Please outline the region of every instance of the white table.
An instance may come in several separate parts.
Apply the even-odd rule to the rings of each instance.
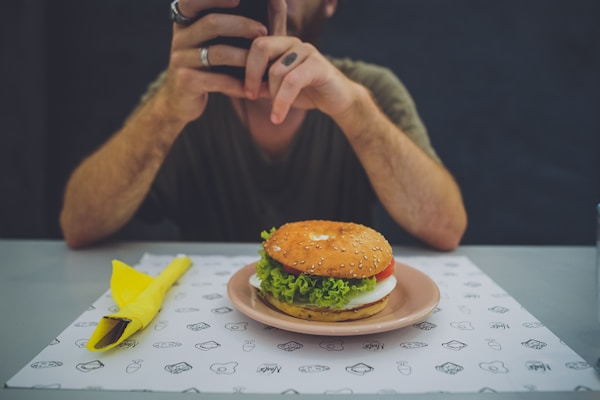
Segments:
[[[144,253],[173,254],[179,253],[196,254],[257,255],[259,244],[181,243],[139,242],[131,243],[110,243],[86,250],[72,251],[59,241],[0,240],[0,307],[4,320],[1,325],[0,380],[5,382],[27,363],[90,304],[106,291],[111,273],[111,260],[115,258],[134,265]],[[595,247],[495,246],[462,246],[453,253],[467,256],[570,347],[591,364],[595,364],[600,354],[600,324],[596,318]],[[94,399],[123,398],[163,399],[186,395],[170,393],[113,392],[4,389],[0,390],[0,399]],[[598,392],[541,393],[499,393],[492,396],[497,399],[598,399]],[[438,254],[431,250],[420,248],[394,247],[395,255],[419,255]],[[202,398],[229,399],[235,398],[254,399],[276,396],[219,394],[201,394]],[[461,398],[474,399],[491,397],[483,394],[461,395],[437,394],[426,397],[448,399]],[[403,399],[422,399],[423,395],[402,395]],[[325,395],[300,397],[325,398]],[[381,398],[375,395],[363,397]]]

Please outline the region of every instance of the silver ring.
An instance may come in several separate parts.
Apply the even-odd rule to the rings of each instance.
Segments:
[[[181,26],[184,27],[191,25],[195,20],[193,18],[189,18],[181,14],[178,6],[179,0],[175,0],[171,3],[170,12],[170,16],[172,21]]]
[[[203,67],[209,68],[210,66],[210,64],[208,58],[208,53],[209,47],[203,47],[199,49],[201,58],[201,60]]]

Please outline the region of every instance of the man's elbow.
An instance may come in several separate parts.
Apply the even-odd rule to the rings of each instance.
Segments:
[[[467,220],[466,213],[462,213],[447,221],[432,225],[432,229],[429,229],[427,233],[422,236],[425,241],[431,246],[438,250],[448,252],[457,248],[460,244],[466,230],[467,224]]]
[[[463,235],[446,235],[446,236],[430,244],[434,247],[440,251],[448,252],[452,251],[457,248],[460,244]]]
[[[62,232],[65,243],[69,248],[74,250],[83,248],[89,245],[91,241],[81,234],[77,232],[73,232],[70,230],[63,227]]]
[[[70,249],[75,250],[81,249],[86,247],[90,245],[90,241],[78,236],[72,235],[63,234],[64,240],[66,244]]]
[[[81,249],[90,245],[96,240],[79,227],[81,224],[74,223],[70,223],[65,215],[61,213],[60,223],[62,234],[64,240],[66,245],[71,249]]]
[[[445,240],[441,243],[440,250],[445,251],[451,251],[457,248],[460,244],[465,233],[467,226],[467,219],[465,214],[454,226],[447,234]]]

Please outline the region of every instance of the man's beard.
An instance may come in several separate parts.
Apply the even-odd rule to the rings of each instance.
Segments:
[[[327,18],[324,10],[325,6],[325,2],[321,2],[320,7],[314,11],[312,15],[305,16],[301,22],[301,26],[295,26],[293,21],[288,19],[287,29],[288,35],[296,36],[304,42],[308,42],[317,47],[320,38],[326,22]]]

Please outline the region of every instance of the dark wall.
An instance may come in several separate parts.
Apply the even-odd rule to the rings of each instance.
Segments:
[[[167,1],[137,1],[105,0],[98,2],[82,2],[70,0],[52,0],[52,7],[47,6],[45,47],[47,60],[48,122],[52,139],[49,143],[48,173],[54,189],[49,194],[49,234],[53,236],[61,235],[57,223],[57,215],[62,199],[62,189],[70,173],[85,155],[89,154],[118,129],[136,104],[147,85],[167,64],[171,30]]]
[[[43,167],[46,162],[46,153],[47,127],[45,117],[45,59],[43,54],[44,16],[44,5],[39,2],[28,0],[14,2],[0,2],[0,47],[1,51],[0,72],[0,130],[2,139],[0,143],[0,237],[41,237],[46,234],[46,179]]]
[[[461,186],[471,221],[464,243],[573,244],[592,244],[595,236],[595,205],[600,198],[600,3],[595,0],[455,0],[346,0],[339,15],[330,23],[321,46],[329,54],[352,57],[389,66],[399,75],[414,97],[439,154]],[[169,0],[79,2],[74,0],[22,0],[0,4],[2,23],[2,123],[5,139],[0,149],[0,181],[4,189],[0,199],[0,237],[60,237],[57,221],[64,184],[77,163],[118,129],[151,79],[166,66],[170,39]],[[380,224],[393,242],[403,241],[405,237],[380,214]]]
[[[540,0],[482,1],[406,0],[400,1],[374,0],[367,2],[346,2],[347,7],[325,44],[336,54],[346,54],[389,66],[401,77],[413,95],[439,153],[462,187],[470,220],[464,243],[593,243],[595,235],[595,204],[600,198],[600,2],[592,0]]]

